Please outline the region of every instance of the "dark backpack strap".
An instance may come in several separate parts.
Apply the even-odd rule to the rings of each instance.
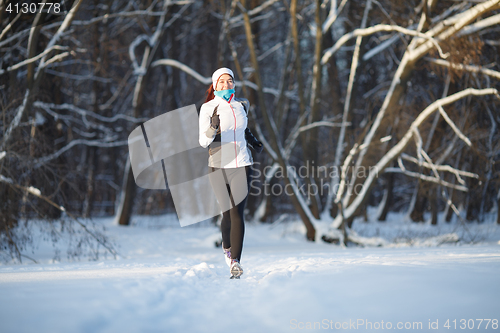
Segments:
[[[247,116],[248,116],[248,110],[245,102],[240,100],[237,100],[243,107]]]

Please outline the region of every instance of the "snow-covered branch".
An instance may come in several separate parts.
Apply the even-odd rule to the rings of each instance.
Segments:
[[[110,108],[112,104],[119,96],[122,90],[126,85],[129,79],[133,72],[132,70],[129,70],[125,76],[122,79],[116,90],[110,98],[103,104],[99,106],[99,110],[104,110]]]
[[[314,128],[319,127],[336,127],[349,126],[352,124],[348,122],[348,123],[345,124],[341,123],[335,123],[331,121],[323,120],[324,121],[319,121],[300,127],[298,131],[301,132]]]
[[[459,182],[464,186],[465,182],[461,177],[462,176],[472,178],[479,179],[479,176],[477,174],[465,171],[459,170],[448,165],[441,165],[431,164],[427,162],[423,162],[421,163],[415,158],[404,153],[400,155],[402,159],[430,169],[434,167],[436,170],[441,171],[446,171],[454,174],[457,178]]]
[[[441,115],[449,125],[454,131],[458,137],[464,141],[470,148],[472,145],[471,141],[463,134],[449,117],[445,111],[442,106],[439,106],[439,111]]]
[[[278,155],[277,154],[272,147],[272,146],[268,140],[266,138],[262,131],[261,126],[258,125],[258,123],[256,123],[256,130],[260,141],[263,143],[264,147],[274,161],[275,161],[278,159]]]
[[[0,40],[2,40],[5,35],[12,27],[17,20],[21,17],[22,11],[20,11],[12,21],[5,27],[0,35]]]
[[[471,34],[479,31],[488,27],[500,24],[500,14],[496,14],[487,18],[470,25],[461,30],[457,35],[459,37]]]
[[[161,59],[155,61],[150,65],[153,67],[159,66],[161,65],[174,67],[179,69],[183,71],[197,80],[203,84],[207,85],[211,84],[211,77],[205,77],[200,74],[194,70],[190,67],[176,60],[172,59]],[[256,84],[250,81],[244,80],[243,82],[239,81],[235,81],[235,86],[243,86],[243,84],[248,87],[256,91],[259,89]],[[277,89],[269,88],[263,88],[263,92],[271,94],[275,96],[279,96],[279,92]],[[293,99],[296,97],[292,94],[285,94],[289,98]]]
[[[449,54],[444,54],[441,48],[436,40],[432,37],[426,34],[405,28],[395,25],[380,24],[375,26],[363,29],[357,29],[349,33],[344,35],[330,48],[325,51],[321,63],[326,64],[333,55],[346,43],[350,40],[356,37],[361,36],[368,36],[382,31],[389,32],[393,31],[416,37],[425,39],[431,42],[437,49],[439,53],[442,58],[447,58]]]
[[[336,1],[330,1],[332,2],[329,14],[324,23],[322,29],[324,35],[336,20],[342,11],[346,4],[348,0],[342,0],[342,1],[338,8],[336,8]]]
[[[401,168],[389,167],[391,168],[387,168],[383,171],[386,173],[401,173],[405,175],[425,181],[435,183],[440,185],[458,190],[465,192],[468,192],[468,188],[466,186],[456,185],[443,180],[441,178],[428,176],[423,174],[406,170],[400,169]]]
[[[440,59],[436,59],[427,57],[424,59],[435,64],[442,66],[451,68],[455,70],[466,71],[473,73],[480,73],[500,80],[500,72],[485,68],[478,66],[460,64],[456,63],[452,63],[448,61]]]
[[[82,2],[82,0],[78,0],[78,2],[74,4],[72,8],[68,13],[65,18],[63,22],[57,31],[51,39],[48,44],[46,48],[47,49],[49,49],[56,45],[56,44],[60,39],[62,36],[64,32],[71,24],[76,13]],[[46,61],[46,54],[41,60],[40,64],[37,70],[37,74],[36,74],[35,78],[40,74],[41,70],[43,70]]]
[[[152,11],[151,7],[144,10],[128,11],[110,14],[106,14],[102,16],[96,17],[89,20],[73,20],[72,25],[75,26],[87,26],[105,21],[116,18],[129,17],[152,16],[160,16],[164,14],[164,11],[156,12]],[[1,47],[17,39],[21,39],[28,35],[31,29],[25,29],[13,35],[4,41],[0,42],[0,47]],[[61,22],[55,22],[43,26],[42,31],[46,31],[61,25]],[[173,5],[184,5],[194,3],[194,1],[185,0],[187,1],[171,1],[170,4]]]
[[[42,194],[40,190],[34,187],[30,186],[28,187],[17,184],[11,179],[7,178],[0,174],[0,182],[2,182],[33,195],[43,200],[62,212],[66,214],[70,217],[78,224],[101,245],[109,251],[116,258],[117,253],[115,249],[106,242],[100,237],[90,230],[88,229],[86,225],[81,222],[75,217],[67,211],[64,207],[59,205],[54,202],[48,197]]]
[[[292,150],[293,149],[300,134],[301,133],[308,130],[319,127],[335,127],[350,126],[352,123],[341,124],[343,123],[336,123],[329,120],[323,120],[319,121],[305,125],[293,130],[291,137],[287,140],[288,142],[285,149],[285,155],[287,159],[288,159]],[[309,113],[305,113],[301,118],[305,118]],[[301,124],[298,121],[297,124]]]
[[[348,167],[351,163],[354,156],[359,150],[359,145],[356,143],[351,149],[343,164],[341,168],[341,178],[335,201],[336,203],[340,203],[345,190],[347,175],[347,169]]]
[[[79,108],[75,105],[66,103],[58,105],[50,103],[46,103],[39,101],[33,102],[33,106],[45,109],[58,110],[68,110],[76,113],[84,117],[90,116],[100,121],[105,122],[112,123],[120,119],[122,119],[134,123],[138,123],[143,122],[147,120],[147,118],[136,118],[122,114],[118,114],[112,117],[105,117],[95,113],[91,111],[89,111]]]
[[[239,4],[240,10],[243,10],[247,12],[249,16],[253,16],[261,12],[271,6],[275,3],[279,1],[277,0],[269,0],[258,6],[256,7],[251,10],[247,11],[246,10],[238,1],[237,4],[238,6]],[[243,14],[234,17],[229,20],[229,24],[232,25],[239,23],[244,20],[243,19]]]
[[[77,145],[84,145],[103,148],[117,147],[122,146],[128,146],[128,140],[123,141],[105,142],[98,140],[91,141],[87,140],[78,139],[72,141],[62,148],[56,152],[52,154],[33,160],[34,168],[38,168],[50,161],[58,157],[73,147]]]
[[[150,65],[153,67],[159,66],[161,65],[174,67],[179,69],[183,71],[197,80],[203,84],[208,85],[212,83],[211,77],[205,77],[200,74],[194,70],[190,67],[176,60],[172,59],[161,59],[155,61]]]
[[[374,167],[375,172],[370,172],[364,183],[360,192],[352,202],[344,210],[344,214],[345,218],[349,218],[353,216],[361,206],[366,199],[367,195],[379,173],[383,172],[406,148],[416,133],[415,129],[416,129],[431,115],[445,105],[453,103],[467,96],[479,96],[494,95],[500,98],[497,90],[491,88],[478,90],[478,89],[469,88],[444,98],[440,99],[434,102],[421,112],[417,118],[415,119],[406,133],[397,144],[388,151],[378,162]],[[341,224],[342,216],[338,216],[332,224],[332,227],[336,228]]]
[[[490,0],[479,4],[471,8],[464,12],[459,14],[454,17],[444,21],[440,24],[426,33],[426,35],[433,36],[439,41],[446,40],[451,37],[456,35],[463,29],[482,15],[499,7],[500,0]],[[430,44],[430,41],[427,41],[415,48],[411,55],[413,60],[419,59],[427,53],[434,46],[434,43]]]
[[[30,89],[27,89],[24,95],[23,101],[21,105],[17,109],[16,115],[5,132],[2,143],[0,146],[0,150],[3,149],[10,138],[13,130],[18,127],[22,117],[26,109],[31,93]],[[76,13],[82,2],[82,0],[78,0],[73,6],[66,16],[61,25],[46,47],[46,49],[50,49],[54,47],[61,37],[64,31],[68,28],[72,21]],[[42,73],[43,73],[47,60],[46,58],[48,54],[47,52],[41,59],[37,69],[34,77],[36,82]]]
[[[401,98],[402,90],[401,84],[404,77],[408,77],[412,72],[417,61],[427,54],[431,50],[435,47],[436,40],[442,41],[454,36],[456,33],[482,15],[498,7],[499,0],[490,0],[475,6],[449,19],[442,22],[425,34],[429,38],[435,35],[435,39],[424,41],[421,45],[417,41],[422,38],[414,38],[404,54],[393,78],[389,89],[382,105],[374,120],[370,129],[364,139],[364,145],[370,144],[382,123],[388,109],[395,105],[397,99]],[[356,162],[356,168],[361,165],[366,154],[366,150],[362,150]],[[419,27],[424,23],[423,16]],[[355,182],[351,182],[351,190]]]

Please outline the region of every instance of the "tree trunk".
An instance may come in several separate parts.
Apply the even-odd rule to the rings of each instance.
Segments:
[[[263,91],[263,87],[260,76],[259,67],[255,50],[252,33],[250,19],[247,11],[244,9],[242,12],[244,20],[246,37],[249,49],[251,61],[254,71],[256,84],[258,87],[258,94],[259,104],[264,120],[267,129],[271,138],[269,140],[277,156],[277,161],[282,169],[283,170],[288,170],[286,162],[282,155],[283,149],[278,139],[277,132],[270,115],[267,110]],[[314,241],[316,232],[311,218],[310,218],[297,197],[300,193],[293,192],[290,196],[292,203],[299,214],[306,228],[306,236],[309,241]],[[294,187],[289,177],[283,177],[287,187]],[[245,8],[245,0],[240,1]]]
[[[96,147],[88,147],[87,152],[87,166],[88,170],[87,177],[86,194],[84,202],[83,209],[82,213],[84,217],[90,217],[92,211],[94,199],[94,178],[96,167]]]
[[[479,191],[475,190],[471,190],[468,194],[469,199],[468,202],[466,214],[466,219],[469,221],[479,221],[480,202],[481,200]]]
[[[125,167],[124,183],[122,187],[120,203],[116,210],[118,212],[116,216],[117,220],[116,221],[118,225],[129,225],[133,207],[136,191],[136,187],[134,178],[129,157],[127,157],[127,163]]]
[[[424,222],[424,214],[427,203],[426,192],[424,188],[422,188],[426,185],[419,181],[418,185],[418,188],[416,196],[416,201],[412,211],[411,210],[410,217],[413,222]]]
[[[378,217],[378,221],[386,221],[388,213],[389,213],[393,198],[394,177],[394,173],[388,173],[385,178],[387,182],[385,191],[384,193],[383,206],[379,216]]]
[[[500,226],[500,190],[497,196],[497,224],[499,224]]]
[[[143,53],[142,62],[140,66],[142,73],[138,75],[134,91],[134,95],[132,104],[133,110],[133,116],[137,118],[141,116],[140,107],[143,96],[143,91],[145,87],[150,68],[150,66],[164,31],[164,23],[169,3],[165,1],[163,8],[163,12],[157,25],[155,33],[151,38]],[[124,175],[124,184],[122,188],[120,203],[118,207],[117,215],[116,219],[120,225],[129,225],[133,204],[135,197],[136,187],[131,164],[128,157]],[[135,52],[135,49],[131,51]]]
[[[38,12],[33,22],[29,37],[28,46],[28,58],[32,58],[36,55],[39,38],[41,27],[40,21],[46,16],[46,13]],[[35,70],[35,63],[31,63],[27,65],[27,86],[29,90],[33,89],[34,78]]]
[[[438,200],[437,193],[438,189],[436,186],[432,186],[430,190],[429,201],[430,199],[431,215],[431,225],[437,225],[438,223]]]
[[[453,216],[453,210],[449,204],[447,203],[445,211],[445,221],[448,223],[450,223]],[[453,201],[454,193],[453,189],[450,192],[449,199],[452,203]]]
[[[315,19],[316,26],[315,49],[310,104],[311,113],[309,123],[313,123],[320,120],[321,115],[318,103],[321,97],[321,86],[322,70],[321,59],[323,48],[323,43],[322,22],[323,22],[321,6],[321,0],[316,0]],[[304,152],[308,153],[307,160],[311,161],[308,165],[308,175],[307,184],[313,186],[307,188],[317,188],[319,182],[313,167],[318,165],[318,152],[319,128],[314,128],[307,132],[306,150]],[[308,196],[311,203],[310,206],[313,216],[318,220],[320,216],[320,204],[319,197],[315,196],[314,194],[308,193]]]
[[[300,39],[298,35],[298,28],[296,16],[297,4],[297,0],[292,0],[290,9],[291,15],[291,25],[295,57],[295,67],[297,79],[299,100],[299,109],[300,117],[303,117],[306,110],[305,103],[304,90],[302,71],[302,63],[300,47]],[[307,189],[311,188],[310,168],[309,167],[312,162],[316,160],[314,152],[317,152],[317,139],[315,140],[313,136],[306,132],[300,133],[300,141],[302,149],[303,159],[306,163],[307,172],[307,176],[302,179],[305,183]],[[318,79],[320,79],[321,71],[320,56],[321,58],[321,36],[318,41],[318,34],[322,35],[321,23],[316,30],[315,64],[313,71],[313,84],[311,92],[312,98],[311,102],[316,109],[315,102],[316,98]],[[318,204],[316,197],[307,193],[310,203],[309,207],[314,217],[319,218]],[[318,21],[320,8],[319,1],[316,1],[316,21]],[[306,118],[300,125],[302,126],[306,124]],[[311,113],[317,114],[317,111],[311,109]],[[318,46],[319,48],[319,56],[318,53]]]
[[[360,52],[362,41],[362,37],[357,37],[356,40],[355,48],[352,59],[350,73],[344,105],[342,123],[343,123],[340,132],[335,153],[335,157],[333,167],[340,167],[342,163],[342,159],[344,154],[344,143],[348,126],[346,124],[348,120],[351,107],[350,101],[351,101],[353,89],[359,62]],[[340,182],[339,176],[335,175],[332,179],[330,185],[330,189],[325,208],[328,210],[335,197],[334,189],[337,189]],[[361,28],[366,28],[368,16],[371,7],[372,0],[367,0],[361,24]]]

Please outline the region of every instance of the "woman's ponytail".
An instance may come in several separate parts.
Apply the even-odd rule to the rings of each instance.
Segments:
[[[209,88],[207,89],[206,94],[206,98],[205,103],[215,98],[213,85],[211,84]]]

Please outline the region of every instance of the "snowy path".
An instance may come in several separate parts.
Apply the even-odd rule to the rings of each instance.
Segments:
[[[126,252],[127,259],[88,262],[0,266],[0,332],[282,332],[305,331],[352,331],[377,332],[383,329],[413,331],[462,331],[460,320],[465,319],[478,332],[499,332],[500,308],[500,245],[494,243],[472,246],[445,246],[434,248],[353,248],[343,249],[329,245],[290,241],[267,242],[260,237],[260,231],[248,227],[243,264],[246,272],[241,280],[229,280],[221,250],[210,245],[214,236],[214,228],[201,228],[192,230],[128,231],[121,235],[122,252]],[[483,320],[478,331],[478,319],[496,319],[496,330],[493,321],[486,330]],[[190,246],[183,247],[173,240],[183,237]],[[429,329],[429,324],[437,321],[439,330]],[[443,327],[449,318],[450,329]],[[191,242],[187,236],[196,233]]]

